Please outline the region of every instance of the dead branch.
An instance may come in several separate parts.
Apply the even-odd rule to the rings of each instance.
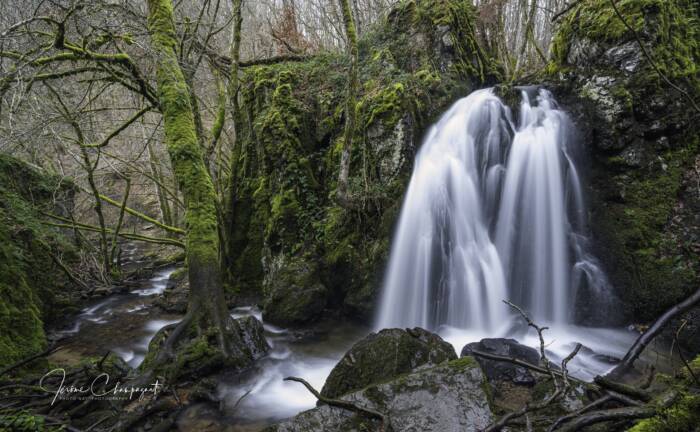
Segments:
[[[679,315],[684,313],[700,302],[700,288],[696,292],[681,302],[675,305],[669,309],[650,326],[645,332],[641,334],[626,354],[621,363],[608,375],[613,376],[618,376],[622,375],[633,367],[635,361],[641,354],[644,350],[672,319]]]
[[[605,395],[576,411],[567,415],[558,418],[547,430],[547,432],[552,432],[558,428],[561,424],[566,422],[581,415],[582,414],[613,400],[613,398],[609,395]]]
[[[0,377],[35,360],[49,355],[63,348],[63,347],[54,346],[47,349],[37,354],[31,356],[4,369],[0,373]]]
[[[633,420],[653,417],[656,413],[656,409],[652,406],[644,406],[640,407],[632,407],[616,408],[605,410],[594,411],[588,414],[585,414],[576,418],[560,429],[561,432],[571,432],[578,431],[588,426],[599,423],[617,420]]]
[[[529,413],[540,411],[559,401],[562,396],[566,396],[570,389],[567,365],[578,353],[583,346],[578,342],[570,354],[563,359],[561,365],[561,372],[555,372],[550,366],[549,360],[546,356],[545,349],[545,341],[542,333],[548,327],[541,327],[534,323],[526,313],[518,306],[504,299],[504,302],[517,310],[526,321],[530,327],[533,327],[538,332],[540,343],[540,351],[542,360],[545,365],[545,369],[537,367],[541,371],[551,376],[556,390],[549,396],[537,403],[533,404],[526,403],[520,410],[506,414],[497,421],[484,430],[487,432],[495,432],[500,431],[515,420],[524,416],[526,417],[526,423],[529,423]],[[562,384],[557,380],[557,376],[562,377]],[[529,364],[526,361],[521,363]]]
[[[344,409],[364,415],[372,419],[376,419],[382,421],[382,430],[387,432],[391,430],[391,427],[388,416],[380,412],[370,408],[364,407],[349,401],[338,399],[333,399],[323,396],[306,381],[304,379],[296,377],[288,377],[283,379],[286,381],[294,381],[303,384],[319,401],[328,405]]]
[[[594,378],[594,382],[603,388],[608,389],[621,394],[626,395],[645,402],[649,402],[652,398],[650,394],[644,390],[640,389],[605,378],[606,377],[597,376]]]

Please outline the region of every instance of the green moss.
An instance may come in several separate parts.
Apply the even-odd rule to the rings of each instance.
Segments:
[[[44,349],[46,345],[44,330],[44,322],[62,315],[63,308],[60,304],[70,293],[65,275],[54,266],[51,253],[60,249],[66,262],[75,259],[73,246],[59,231],[42,224],[39,211],[53,211],[53,198],[71,194],[71,185],[7,155],[0,154],[0,328],[4,329],[0,335],[0,368],[25,358]]]
[[[635,426],[630,429],[630,432],[690,432],[696,430],[698,424],[700,424],[700,395],[683,394],[671,407],[663,409],[654,417],[640,421]]]
[[[262,261],[282,255],[291,263],[293,256],[320,263],[319,273],[323,283],[331,290],[330,297],[340,303],[346,297],[354,310],[366,309],[371,304],[377,277],[387,253],[388,241],[409,174],[406,163],[389,179],[380,168],[393,156],[391,147],[404,145],[393,134],[400,128],[416,145],[425,128],[453,101],[499,76],[499,66],[477,45],[473,28],[475,8],[467,2],[452,0],[406,1],[400,3],[385,19],[359,39],[358,92],[355,106],[357,117],[352,143],[348,192],[358,204],[349,209],[340,206],[334,201],[346,113],[345,101],[349,58],[346,54],[323,54],[306,61],[245,68],[241,78],[241,113],[236,122],[241,153],[235,170],[237,189],[231,247],[236,260],[231,271],[237,289],[243,291],[260,290],[264,276]]]
[[[24,410],[4,409],[6,410],[0,410],[0,431],[5,431],[42,432],[59,431],[63,428],[55,426],[47,426],[45,423],[44,417],[36,415]]]
[[[611,202],[606,205],[597,229],[603,238],[611,242],[610,249],[623,252],[617,259],[621,267],[613,270],[629,275],[629,279],[617,284],[624,289],[622,294],[635,318],[640,321],[651,320],[666,308],[675,303],[693,290],[698,276],[695,269],[697,262],[686,252],[691,250],[688,245],[684,245],[681,238],[675,235],[669,228],[681,187],[684,173],[693,164],[697,150],[697,140],[679,149],[668,150],[659,156],[661,161],[650,169],[623,173],[614,178],[612,188],[619,188],[618,193],[623,197],[621,202]],[[619,164],[619,160],[613,158],[609,163]]]
[[[700,89],[700,83],[697,59],[700,58],[700,21],[697,3],[690,0],[621,0],[616,3],[620,12],[630,26],[644,41],[656,65],[667,77],[687,82],[696,89]],[[552,43],[552,56],[553,62],[549,67],[550,73],[566,68],[572,41],[584,39],[606,47],[635,40],[633,35],[615,13],[608,0],[593,0],[579,3],[562,21]],[[646,60],[642,60],[645,72],[638,74],[638,86],[650,81],[660,84],[662,80]]]

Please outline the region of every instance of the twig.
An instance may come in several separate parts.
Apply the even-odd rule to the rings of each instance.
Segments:
[[[551,22],[554,22],[559,18],[567,13],[572,9],[579,3],[580,3],[580,0],[576,0],[557,13],[551,18]]]
[[[538,335],[540,344],[540,356],[545,368],[547,373],[551,375],[557,388],[559,385],[554,373],[552,371],[549,360],[545,353],[545,348],[546,344],[544,340],[543,333],[549,327],[541,327],[534,323],[526,313],[518,306],[507,300],[502,301],[507,304],[519,312],[521,316],[525,319],[529,327],[531,327],[535,329]],[[577,347],[576,353],[580,347]]]
[[[244,398],[248,396],[252,391],[252,389],[248,389],[243,395],[239,397],[233,406],[231,411],[234,412],[235,412],[237,408]]]
[[[677,331],[674,335],[674,341],[676,345],[679,356],[681,360],[689,372],[694,381],[695,381],[696,385],[700,386],[700,382],[682,352],[682,350],[678,341],[678,337],[681,332],[687,323],[687,320],[683,320],[683,322]]]
[[[655,375],[655,371],[656,371],[654,366],[653,364],[649,366],[648,371],[647,377],[642,385],[640,385],[640,388],[645,390],[649,388],[653,382]]]
[[[570,383],[568,375],[567,365],[578,353],[583,345],[577,343],[573,351],[563,359],[561,365],[563,370],[559,373],[555,373],[550,366],[549,360],[546,356],[545,349],[545,341],[542,333],[548,327],[541,327],[534,323],[524,311],[516,305],[504,299],[504,302],[514,308],[521,314],[528,324],[528,326],[535,328],[538,333],[540,341],[540,351],[542,359],[545,365],[544,369],[537,367],[541,371],[551,376],[556,389],[550,396],[535,404],[525,404],[520,410],[509,413],[503,416],[496,422],[486,428],[484,432],[495,432],[500,431],[515,419],[526,416],[526,424],[529,424],[529,417],[526,415],[531,412],[535,412],[546,408],[553,403],[558,401],[561,396],[565,396],[570,388]],[[563,386],[556,380],[559,375],[563,380]]]
[[[364,407],[349,401],[338,399],[331,399],[321,395],[318,391],[313,388],[308,382],[301,378],[295,377],[288,377],[283,379],[286,381],[294,381],[302,384],[320,401],[330,406],[333,406],[344,409],[364,415],[372,419],[379,419],[382,423],[382,430],[387,432],[391,430],[391,427],[388,416],[380,412],[370,408]]]

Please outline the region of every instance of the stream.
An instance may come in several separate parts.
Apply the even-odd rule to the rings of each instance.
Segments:
[[[332,368],[353,343],[365,336],[372,329],[354,324],[331,322],[321,322],[310,329],[290,330],[264,324],[266,338],[271,347],[270,353],[242,374],[234,374],[223,371],[218,375],[218,397],[222,400],[223,420],[235,430],[254,431],[315,406],[316,399],[298,383],[282,381],[287,376],[300,376],[320,390]],[[164,313],[154,305],[155,300],[167,289],[169,277],[176,268],[170,267],[158,271],[139,288],[123,294],[113,294],[94,303],[83,309],[66,328],[54,332],[64,349],[54,354],[54,360],[73,360],[88,356],[99,357],[109,350],[120,356],[132,367],[137,367],[143,360],[152,337],[164,326],[178,321],[181,316]],[[571,374],[589,381],[594,375],[604,373],[613,367],[615,360],[623,355],[638,333],[627,329],[601,329],[567,326],[554,328],[546,333],[548,354],[554,359],[561,359],[572,349],[574,341],[582,343],[585,347],[569,366]],[[437,330],[443,338],[452,344],[458,354],[464,345],[487,337],[504,336],[513,337],[525,344],[534,347],[538,346],[536,335],[503,328],[497,334],[466,330],[443,326]],[[250,314],[262,320],[261,311],[254,306],[233,308],[232,315],[235,319]]]

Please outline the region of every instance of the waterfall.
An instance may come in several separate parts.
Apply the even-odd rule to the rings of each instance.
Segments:
[[[571,322],[573,305],[577,289],[583,286],[595,296],[604,296],[609,289],[607,280],[589,249],[585,226],[585,208],[579,175],[575,165],[576,142],[570,121],[546,89],[522,89],[522,100],[516,125],[509,110],[490,89],[479,90],[456,102],[429,131],[417,156],[395,233],[377,317],[377,328],[418,326],[431,329],[447,326],[493,333],[511,321],[511,312],[501,300],[508,299],[521,306],[540,322],[565,324]]]

